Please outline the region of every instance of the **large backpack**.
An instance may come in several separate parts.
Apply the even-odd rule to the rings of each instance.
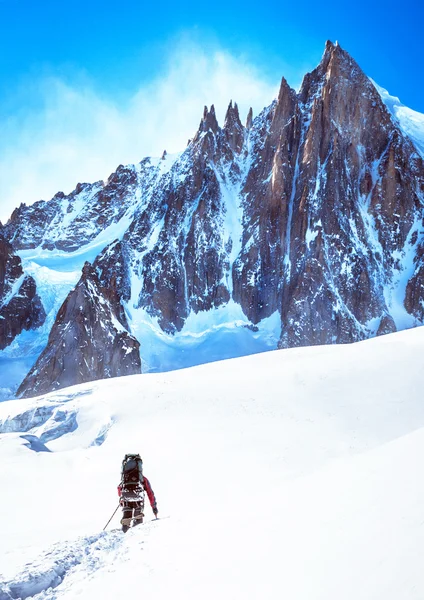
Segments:
[[[125,485],[132,484],[138,484],[143,482],[143,470],[142,472],[143,465],[142,460],[139,454],[126,454],[122,462],[121,477],[121,483]]]

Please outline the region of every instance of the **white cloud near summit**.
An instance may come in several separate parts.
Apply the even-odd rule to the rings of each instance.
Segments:
[[[255,115],[273,100],[278,90],[279,81],[270,81],[244,59],[235,57],[224,51],[207,52],[192,44],[188,50],[181,47],[173,53],[164,71],[139,89],[131,98],[121,105],[99,95],[88,83],[71,85],[58,78],[45,77],[34,83],[34,88],[41,100],[37,108],[19,112],[4,122],[0,121],[0,220],[5,222],[14,208],[22,202],[30,204],[39,199],[49,199],[59,190],[69,193],[78,182],[105,179],[120,164],[134,163],[149,155],[158,157],[165,149],[170,153],[182,150],[195,132],[201,119],[204,105],[214,104],[221,124],[230,98],[238,103],[242,121],[246,118],[248,109],[252,105]]]

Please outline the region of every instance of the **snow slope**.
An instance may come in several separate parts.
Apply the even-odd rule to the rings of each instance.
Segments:
[[[163,374],[148,374],[81,385],[35,399],[10,401],[0,404],[0,600],[22,598],[114,599],[123,597],[228,599],[287,598],[294,600],[407,600],[424,598],[424,576],[421,560],[424,537],[424,484],[421,476],[424,447],[424,404],[422,400],[423,327],[351,345],[318,347],[276,351]],[[160,521],[153,521],[148,507],[144,526],[122,535],[117,514],[106,532],[101,531],[117,504],[116,488],[123,453],[139,450],[158,501]]]
[[[424,158],[424,114],[420,113],[409,108],[402,104],[398,97],[391,96],[387,90],[381,87],[372,80],[371,80],[375,86],[389,111],[399,125],[401,129],[407,136],[411,138],[423,158]]]

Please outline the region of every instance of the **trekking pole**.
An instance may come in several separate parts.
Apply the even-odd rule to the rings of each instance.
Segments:
[[[116,513],[120,506],[120,503],[119,503],[112,515],[108,521],[103,529],[103,531],[106,529],[109,524]]]

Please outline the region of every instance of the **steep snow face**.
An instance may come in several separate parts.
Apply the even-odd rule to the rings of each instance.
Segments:
[[[25,273],[20,258],[14,253],[11,245],[0,236],[0,349],[6,352],[11,352],[17,338],[26,333],[30,335],[33,331],[42,326],[46,319],[46,314],[38,292],[36,281],[29,273]],[[12,391],[9,384],[10,378],[6,376],[0,383],[0,400],[5,395],[10,397]],[[1,371],[9,375],[10,370],[6,368],[6,363],[0,358]],[[28,366],[28,362],[24,362],[23,366]],[[11,371],[16,373],[15,367]]]
[[[281,331],[281,321],[278,311],[255,326],[249,321],[239,305],[231,301],[229,303],[213,309],[196,313],[192,311],[188,316],[182,330],[172,335],[162,331],[157,319],[151,316],[143,309],[137,309],[130,312],[129,322],[131,330],[137,339],[142,340],[140,351],[143,373],[167,371],[184,368],[218,360],[237,357],[276,349]]]
[[[140,589],[153,600],[184,596],[187,600],[239,597],[248,599],[286,597],[295,600],[376,600],[419,600],[424,594],[420,548],[423,544],[424,486],[418,474],[424,446],[424,408],[421,395],[423,328],[356,344],[284,350],[198,367],[173,373],[138,376],[81,385],[34,399],[0,404],[0,528],[0,597],[6,599],[117,598]],[[102,531],[118,502],[116,491],[123,454],[138,451],[157,498],[160,521],[155,521],[148,505],[144,524],[125,535],[119,530],[119,510],[106,531]]]
[[[383,101],[392,115],[398,123],[403,132],[412,140],[421,154],[424,159],[424,114],[420,113],[409,108],[402,104],[399,98],[390,95],[389,92],[371,80],[378,91]]]

